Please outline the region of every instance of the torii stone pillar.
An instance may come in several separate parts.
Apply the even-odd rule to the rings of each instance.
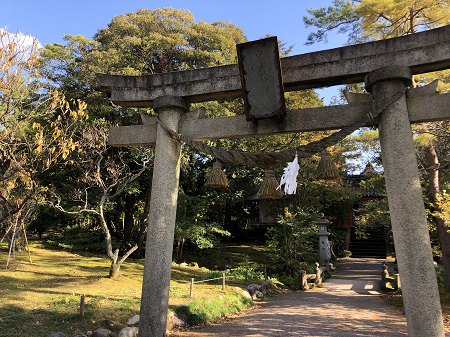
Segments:
[[[406,87],[411,84],[411,73],[409,67],[399,66],[392,66],[373,71],[366,76],[366,90],[373,92],[375,107],[383,107],[388,104],[387,108],[382,112],[379,122],[379,130],[386,188],[388,199],[397,260],[402,284],[402,292],[407,321],[408,337],[444,337],[444,330],[438,290],[424,205],[412,133],[406,101]],[[395,95],[404,92],[403,96],[395,102],[390,102]]]
[[[166,329],[171,271],[174,232],[175,226],[180,168],[180,155],[181,145],[175,140],[158,124],[157,129],[153,178],[147,234],[144,270],[139,327],[139,335],[145,337],[162,337],[166,335]],[[160,119],[165,125],[173,130],[178,132],[178,126],[182,113],[187,110],[187,105],[181,97],[166,96],[155,99],[153,108],[157,112]]]

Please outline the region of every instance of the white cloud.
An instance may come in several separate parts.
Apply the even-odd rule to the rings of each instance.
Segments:
[[[20,43],[23,47],[28,48],[26,47],[31,47],[35,41],[38,43],[38,48],[42,48],[43,47],[35,37],[31,35],[27,35],[20,32],[13,33],[13,32],[8,31],[7,27],[3,27],[1,28],[0,29],[0,37],[1,35],[2,37],[5,32],[7,33],[7,39],[12,40],[16,39],[18,43]]]

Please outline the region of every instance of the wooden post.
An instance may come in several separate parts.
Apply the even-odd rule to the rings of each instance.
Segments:
[[[160,124],[158,124],[156,142],[151,197],[147,236],[141,304],[139,331],[140,337],[162,337],[166,335],[166,330],[173,247],[178,191],[180,164],[181,145],[169,135]],[[187,109],[186,103],[179,97],[166,96],[155,100],[154,109],[163,123],[172,130],[177,131],[181,114]]]
[[[194,279],[195,278],[191,278],[189,293],[189,295],[192,299],[193,295]]]
[[[84,318],[85,316],[85,296],[84,294],[80,296],[80,314],[81,318]]]
[[[396,286],[397,289],[401,289],[401,285],[400,274],[394,274],[394,275]]]
[[[222,289],[224,292],[226,285],[226,275],[224,271],[222,274]]]
[[[405,88],[411,83],[411,73],[409,67],[392,66],[373,71],[366,76],[366,90],[373,92],[375,107],[381,114],[379,122],[380,139],[385,181],[397,260],[400,275],[402,279],[402,291],[409,337],[444,337],[443,321],[441,312],[440,301],[428,230],[412,132],[407,109]]]

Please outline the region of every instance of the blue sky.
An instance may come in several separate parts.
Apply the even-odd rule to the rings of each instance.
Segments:
[[[345,36],[330,35],[327,43],[322,43],[310,46],[305,45],[307,34],[313,30],[305,28],[301,17],[307,14],[306,9],[312,7],[328,6],[333,0],[302,1],[298,0],[271,1],[261,0],[228,0],[224,1],[202,0],[81,0],[74,1],[61,0],[4,0],[1,5],[0,16],[0,27],[7,27],[10,32],[19,32],[35,36],[41,44],[54,43],[63,43],[63,35],[83,35],[91,39],[99,29],[105,28],[114,16],[133,12],[142,8],[154,9],[164,7],[182,8],[190,10],[197,21],[204,21],[208,22],[221,21],[231,22],[243,29],[248,39],[253,40],[261,38],[268,34],[276,36],[289,45],[294,45],[293,54],[299,54],[342,46],[346,40]],[[331,97],[337,91],[329,89],[318,91],[327,103]]]

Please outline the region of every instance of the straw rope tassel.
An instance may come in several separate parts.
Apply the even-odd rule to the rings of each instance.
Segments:
[[[212,164],[214,165],[213,166],[211,172],[207,175],[207,179],[205,185],[206,188],[210,188],[223,189],[227,188],[229,184],[228,180],[225,174],[222,170],[221,164],[218,160]]]
[[[260,199],[278,199],[282,198],[283,194],[283,192],[282,191],[278,189],[278,183],[275,177],[275,173],[274,170],[266,170],[265,175],[262,182],[259,190],[257,194]]]
[[[327,151],[323,152],[315,173],[315,177],[318,179],[326,180],[330,180],[339,179],[340,176],[339,171],[337,167],[328,153],[326,152]]]
[[[294,160],[290,163],[288,165],[285,169],[280,181],[280,185],[277,187],[281,189],[282,185],[284,185],[284,193],[287,194],[294,194],[296,193],[297,185],[297,178],[300,167],[299,166],[298,160],[298,156],[296,153]]]

